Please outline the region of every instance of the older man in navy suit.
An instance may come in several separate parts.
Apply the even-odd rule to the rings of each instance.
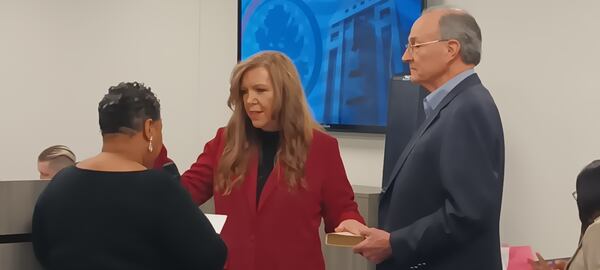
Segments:
[[[404,269],[461,270],[501,270],[499,227],[504,171],[504,141],[501,120],[493,99],[473,69],[481,59],[481,31],[474,18],[463,10],[444,8],[427,10],[413,25],[403,60],[409,63],[412,81],[421,85],[430,92],[423,102],[426,118],[400,156],[388,179],[383,180],[379,212],[379,229],[371,228],[363,231],[366,240],[354,247],[355,252],[378,264],[380,270]]]

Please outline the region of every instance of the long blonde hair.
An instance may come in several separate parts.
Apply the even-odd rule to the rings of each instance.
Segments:
[[[244,61],[237,64],[233,70],[230,81],[230,95],[227,103],[233,113],[227,125],[225,146],[219,162],[215,179],[215,189],[225,195],[230,194],[235,186],[241,184],[244,178],[251,152],[257,148],[257,129],[253,127],[251,122],[245,111],[241,88],[241,82],[244,75],[247,71],[255,68],[262,67],[266,69],[270,75],[274,91],[273,118],[278,122],[280,129],[280,144],[276,159],[283,171],[283,176],[290,190],[305,185],[304,171],[307,154],[312,139],[313,129],[321,129],[309,110],[300,79],[297,70],[289,58],[282,53],[271,51],[256,54]]]

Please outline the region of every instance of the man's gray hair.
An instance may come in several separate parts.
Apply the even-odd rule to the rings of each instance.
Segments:
[[[467,64],[479,65],[481,58],[482,36],[481,31],[474,17],[466,11],[457,8],[441,7],[434,7],[426,10],[424,13],[435,11],[446,11],[446,13],[441,16],[439,23],[441,39],[444,40],[457,40],[461,46],[460,54],[463,61]]]

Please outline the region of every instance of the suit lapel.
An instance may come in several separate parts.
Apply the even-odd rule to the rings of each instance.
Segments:
[[[434,120],[438,118],[439,110],[435,110],[433,116],[426,119],[424,123],[422,123],[418,130],[414,133],[408,144],[405,147],[403,151],[395,165],[390,175],[390,179],[387,183],[382,189],[382,192],[385,193],[390,186],[392,186],[397,175],[404,164],[407,158],[414,148],[418,140],[428,127],[432,124]]]
[[[257,186],[258,164],[258,153],[254,152],[250,154],[250,161],[247,166],[247,170],[243,185],[245,194],[248,202],[249,209],[255,216],[256,212],[256,204],[257,206],[256,198]]]
[[[276,163],[268,177],[262,191],[257,206],[257,190],[258,168],[258,153],[254,152],[251,156],[250,162],[248,164],[248,169],[244,181],[243,185],[245,194],[247,198],[248,204],[253,214],[257,214],[257,212],[264,207],[265,202],[269,197],[277,188],[282,172],[279,162]]]
[[[405,163],[408,157],[412,152],[416,144],[420,138],[425,132],[435,121],[439,117],[440,111],[444,108],[457,96],[465,89],[474,83],[480,83],[479,77],[475,73],[465,79],[454,88],[440,103],[436,108],[431,116],[427,118],[424,122],[415,133],[403,151],[395,165],[390,176],[390,178],[386,185],[382,189],[382,193],[384,193],[392,186],[396,179],[398,173]]]
[[[279,184],[280,179],[280,175],[282,175],[282,171],[278,161],[277,161],[267,179],[264,187],[260,197],[257,211],[261,211],[270,195],[275,191]]]

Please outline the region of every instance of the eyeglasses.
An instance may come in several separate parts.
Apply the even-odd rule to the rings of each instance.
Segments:
[[[405,45],[405,49],[408,54],[413,55],[413,53],[417,48],[441,42],[450,41],[446,39],[437,39],[439,40],[435,40],[421,43],[411,44],[410,43],[406,44]]]
[[[572,193],[573,198],[577,201],[577,191],[575,191],[573,192]]]

